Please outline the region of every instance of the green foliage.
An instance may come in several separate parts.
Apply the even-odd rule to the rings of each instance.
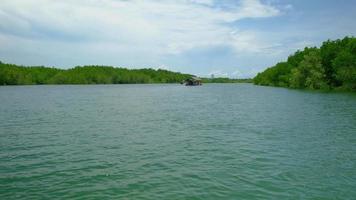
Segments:
[[[204,83],[250,83],[253,81],[250,79],[238,79],[222,78],[203,78],[202,81]]]
[[[286,62],[280,62],[282,63],[278,63],[275,67],[269,68],[263,73],[259,73],[254,79],[255,84],[257,81],[260,85],[273,86],[289,86],[289,81],[291,69],[291,65],[290,65]]]
[[[326,80],[325,70],[322,66],[321,61],[320,50],[318,49],[313,49],[313,50],[304,55],[304,59],[299,63],[298,67],[293,69],[291,73],[292,73],[290,80],[290,87],[295,88],[321,89],[327,89],[328,87]]]
[[[352,91],[356,91],[356,38],[352,37],[346,37],[342,40],[328,41],[324,42],[320,48],[306,48],[302,51],[298,51],[294,54],[290,56],[286,62],[282,62],[272,67],[267,69],[263,72],[258,74],[253,80],[254,83],[259,85],[276,86],[296,88],[317,89],[339,89]]]
[[[135,69],[131,70],[123,68],[116,68],[108,66],[89,66],[79,67],[81,66],[66,70],[44,67],[27,67],[1,63],[0,61],[0,85],[18,85],[41,84],[117,84],[140,83],[178,83],[188,78],[192,77],[192,75],[172,72],[166,70],[142,69]]]

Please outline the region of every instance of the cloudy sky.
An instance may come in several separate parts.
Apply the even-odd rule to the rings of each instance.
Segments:
[[[356,1],[351,0],[190,0],[33,0],[0,0],[0,61],[17,64],[54,66],[62,68],[91,64],[118,66],[132,68],[161,68],[204,76],[225,76],[239,78],[252,77],[258,72],[284,59],[293,52],[306,46],[320,45],[321,41],[356,35]]]

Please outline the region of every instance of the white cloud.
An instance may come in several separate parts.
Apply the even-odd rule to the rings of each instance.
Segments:
[[[164,64],[162,64],[158,66],[158,69],[166,70],[170,70],[170,67]]]
[[[281,13],[280,12],[277,8],[276,8],[272,6],[263,4],[258,0],[245,0],[241,2],[241,6],[239,12],[240,17],[243,18],[248,17],[252,18],[267,17],[275,16]]]
[[[228,9],[223,9],[216,7],[213,0],[181,0],[171,1],[153,0],[149,1],[137,0],[128,1],[108,0],[90,0],[86,1],[66,0],[59,1],[49,0],[2,0],[0,4],[0,32],[39,41],[46,40],[46,43],[53,41],[76,43],[73,49],[83,44],[77,43],[93,43],[101,46],[107,43],[109,47],[120,51],[130,49],[141,51],[149,49],[158,55],[171,54],[179,54],[189,49],[225,45],[230,46],[240,51],[258,51],[264,47],[252,33],[239,32],[226,24],[246,18],[272,17],[280,14],[279,10],[269,5],[262,4],[259,0],[242,0],[239,4],[232,6]]]
[[[229,77],[229,73],[219,70],[215,70],[211,71],[209,74],[208,72],[208,77],[212,77],[212,76],[216,78],[222,77],[227,78],[225,77]]]
[[[191,2],[200,4],[208,6],[213,6],[214,5],[214,1],[212,0],[190,0]]]
[[[228,71],[230,70],[225,71],[221,70],[214,70],[209,73],[206,75],[201,75],[204,77],[209,77],[209,78],[213,76],[216,78],[222,77],[223,78],[235,78],[233,79],[249,78],[254,77],[259,71],[255,69],[245,69],[239,70],[241,69],[236,69],[233,71]]]

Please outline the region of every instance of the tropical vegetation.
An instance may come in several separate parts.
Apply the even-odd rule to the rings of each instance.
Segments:
[[[31,66],[33,67],[20,66],[12,64],[8,64],[0,62],[0,85],[24,85],[47,84],[114,84],[157,83],[180,83],[185,80],[192,77],[193,75],[176,72],[160,69],[157,70],[148,68],[146,69],[135,69],[117,68],[110,66],[79,66],[69,69],[63,69],[40,66]],[[209,78],[202,78],[203,83],[230,83],[253,82],[249,79]]]
[[[333,41],[329,40],[323,43],[320,48],[314,47],[306,48],[302,51],[298,51],[292,55],[288,57],[287,61],[278,63],[274,66],[267,69],[263,72],[259,73],[253,80],[256,85],[275,86],[305,89],[318,89],[325,90],[336,89],[341,90],[356,91],[356,37],[346,37],[343,39],[339,39]]]
[[[203,83],[252,83],[252,79],[234,79],[222,77],[218,77],[216,78],[202,78]]]
[[[65,69],[52,68],[40,66],[32,67],[27,67],[10,64],[7,64],[0,62],[0,85],[20,85],[43,84],[117,84],[140,83],[178,83],[188,78],[192,77],[192,75],[179,73],[161,69],[156,70],[154,69],[136,69],[116,68],[109,66],[79,66],[71,69],[63,70]]]

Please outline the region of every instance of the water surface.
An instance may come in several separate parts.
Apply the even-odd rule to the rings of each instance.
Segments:
[[[345,93],[326,93],[302,91],[279,88],[254,86],[250,84],[208,84],[198,87],[186,87],[179,85],[89,85],[67,86],[30,86],[0,87],[0,199],[269,199],[352,199],[356,197],[356,95]]]

